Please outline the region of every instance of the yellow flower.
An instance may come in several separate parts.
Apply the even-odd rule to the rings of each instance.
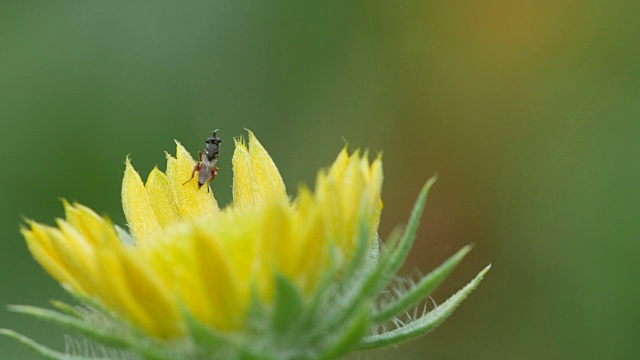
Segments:
[[[208,186],[199,189],[196,181],[190,181],[195,161],[179,142],[175,158],[167,154],[167,172],[153,169],[144,183],[127,157],[122,187],[122,200],[129,231],[123,229],[83,205],[64,202],[65,219],[57,219],[55,228],[31,221],[21,230],[35,259],[83,305],[75,306],[55,301],[56,311],[17,304],[9,309],[51,321],[91,339],[85,358],[72,351],[74,359],[90,359],[96,351],[118,358],[167,359],[334,359],[349,351],[384,347],[413,339],[440,325],[479,283],[490,267],[486,267],[465,287],[431,311],[405,318],[404,314],[413,313],[471,249],[466,246],[424,278],[394,282],[396,272],[400,269],[413,243],[428,191],[435,179],[430,180],[421,191],[405,231],[394,231],[382,248],[377,233],[381,210],[382,163],[379,156],[370,163],[368,153],[340,151],[332,166],[318,173],[313,191],[301,185],[294,200],[289,198],[275,163],[250,131],[247,143],[236,139],[233,157],[233,203],[221,210]],[[48,359],[67,359],[69,355],[51,350],[12,330],[0,329],[0,333],[17,339]]]
[[[127,158],[122,188],[123,209],[136,245],[123,244],[113,224],[82,205],[64,203],[66,220],[57,220],[57,228],[30,222],[31,228],[22,230],[32,253],[47,271],[70,290],[95,300],[149,334],[161,338],[183,337],[186,330],[180,307],[184,306],[195,318],[214,329],[239,330],[244,324],[253,285],[265,303],[273,301],[275,274],[281,273],[307,294],[311,293],[330,264],[329,252],[332,246],[337,250],[336,268],[343,268],[354,252],[357,224],[364,219],[369,226],[371,240],[376,231],[381,209],[382,166],[379,157],[372,164],[357,151],[350,156],[343,149],[329,170],[320,172],[314,193],[301,186],[294,201],[288,199],[283,181],[273,161],[251,131],[247,145],[237,140],[233,158],[233,204],[220,211],[212,192],[198,188],[195,181],[182,185],[190,176],[195,162],[183,146],[177,143],[176,158],[168,155],[166,174],[155,168],[144,183]]]

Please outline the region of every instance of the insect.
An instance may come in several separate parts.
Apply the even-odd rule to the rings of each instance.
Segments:
[[[183,183],[183,186],[194,178],[196,170],[198,173],[198,190],[205,184],[212,182],[215,178],[219,169],[215,166],[217,162],[221,140],[215,135],[221,130],[217,129],[212,132],[212,137],[207,138],[205,142],[206,144],[204,158],[202,152],[199,152],[199,161],[195,164],[190,179]],[[207,189],[209,191],[208,186]]]

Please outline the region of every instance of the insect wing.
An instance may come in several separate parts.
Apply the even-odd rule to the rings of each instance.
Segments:
[[[201,186],[207,183],[211,180],[212,176],[211,171],[208,167],[204,166],[203,165],[198,173],[198,180],[199,186]]]

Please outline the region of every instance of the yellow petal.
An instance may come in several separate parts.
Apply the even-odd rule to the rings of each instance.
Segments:
[[[249,135],[249,150],[251,161],[251,165],[253,176],[253,180],[256,184],[256,188],[262,198],[267,198],[274,197],[283,202],[288,201],[285,186],[281,176],[275,164],[270,156],[251,131],[248,131]]]
[[[242,284],[248,284],[254,278],[257,267],[258,251],[258,237],[260,236],[261,222],[261,212],[254,208],[250,208],[242,211],[227,211],[223,212],[221,217],[217,217],[215,221],[201,220],[208,224],[210,232],[215,233],[223,252],[235,270],[237,276]]]
[[[127,158],[125,172],[122,185],[122,200],[124,213],[133,235],[137,242],[142,241],[147,237],[153,234],[161,229],[143,183],[140,177],[131,164],[129,158]]]
[[[321,209],[316,204],[311,193],[305,188],[301,188],[298,194],[297,201],[297,207],[294,217],[294,227],[295,231],[293,235],[294,252],[293,256],[292,277],[304,292],[308,294],[313,290],[314,286],[319,280],[319,274],[326,270],[328,251],[328,243],[324,237],[322,217]]]
[[[233,177],[233,205],[239,209],[242,209],[251,206],[255,206],[259,201],[258,192],[256,188],[256,182],[254,181],[249,151],[241,140],[234,139],[235,145],[235,149],[232,157]]]
[[[316,180],[315,197],[319,207],[323,209],[322,214],[324,226],[324,236],[334,243],[337,243],[342,236],[343,222],[344,218],[339,196],[339,187],[337,181],[325,173],[320,172]]]
[[[154,168],[149,175],[149,176],[145,185],[149,199],[160,227],[165,228],[171,224],[179,220],[179,213],[173,189],[170,186],[169,180],[166,174],[162,172],[157,168]]]
[[[160,337],[171,337],[183,334],[184,330],[180,314],[176,305],[175,300],[166,287],[167,284],[162,283],[155,273],[148,268],[145,263],[141,263],[135,253],[136,249],[121,249],[118,255],[122,272],[124,282],[129,289],[124,290],[135,295],[131,300],[137,303],[137,307],[151,320],[152,331]]]
[[[355,248],[359,222],[365,220],[371,229],[370,238],[373,239],[377,229],[382,203],[380,199],[380,193],[382,178],[382,169],[379,157],[370,167],[366,152],[362,156],[358,150],[350,156],[343,149],[327,173],[321,172],[318,176],[316,183],[316,198],[322,209],[332,209],[323,212],[324,224],[323,226],[327,235],[337,246],[336,261],[339,266],[345,260],[350,258]]]
[[[367,190],[369,191],[368,195],[372,204],[371,208],[372,212],[372,231],[371,236],[373,237],[377,232],[379,225],[383,204],[380,195],[382,188],[383,177],[382,162],[380,157],[378,157],[371,166],[371,176],[368,182]]]
[[[359,210],[361,205],[361,195],[365,184],[365,180],[362,172],[361,161],[358,151],[350,157],[349,162],[339,183],[339,187],[341,203],[341,208],[343,215],[344,222],[351,225],[345,228],[343,241],[352,241],[357,228],[356,219],[359,214]]]
[[[147,264],[156,275],[160,281],[168,286],[173,294],[180,297],[191,313],[199,319],[210,319],[210,309],[198,280],[195,257],[192,245],[193,232],[189,223],[183,223],[179,225],[171,227],[160,236],[154,237],[150,242],[153,246],[141,248],[141,261]]]
[[[105,220],[88,207],[76,203],[72,205],[65,200],[63,200],[66,220],[70,224],[78,231],[82,234],[86,241],[95,244],[101,239],[104,223],[105,225]]]
[[[126,274],[120,260],[119,254],[112,248],[101,249],[100,256],[97,257],[97,265],[100,271],[100,276],[101,280],[99,284],[105,295],[100,299],[108,308],[113,310],[126,319],[135,324],[149,333],[155,334],[155,328],[153,319],[142,307],[137,301],[135,301],[136,296],[129,287],[126,278]]]
[[[89,265],[94,260],[90,250],[88,251],[80,242],[77,238],[69,238],[60,230],[53,228],[48,228],[47,234],[51,242],[52,246],[69,271],[74,277],[82,293],[86,293],[93,296],[94,292],[93,265]]]
[[[64,285],[68,286],[80,294],[87,295],[75,279],[73,274],[69,272],[63,261],[57,253],[51,244],[49,237],[44,230],[44,226],[31,222],[32,230],[22,229],[21,231],[27,243],[29,250],[34,257],[48,273],[52,275],[57,281]]]
[[[288,199],[283,181],[273,161],[264,148],[259,142],[252,132],[249,131],[249,147],[247,148],[242,139],[235,141],[235,150],[232,159],[233,171],[234,173],[233,184],[234,206],[239,208],[254,207],[268,200],[275,199],[283,203],[287,203]]]
[[[214,236],[210,231],[196,227],[193,237],[194,253],[196,260],[196,272],[198,276],[212,316],[207,322],[219,329],[228,330],[237,330],[242,326],[247,305],[247,294],[241,292],[238,279],[233,269]]]
[[[329,176],[335,179],[341,179],[343,176],[349,162],[349,156],[345,146],[340,152],[337,157],[334,161],[330,168],[328,176]]]
[[[293,214],[289,207],[285,206],[278,202],[272,201],[267,207],[263,217],[263,230],[260,237],[260,243],[261,247],[259,251],[263,258],[262,264],[265,268],[264,271],[272,275],[275,270],[285,274],[294,275],[293,266],[297,248],[296,239],[293,238],[292,227]],[[273,280],[269,278],[269,283]]]

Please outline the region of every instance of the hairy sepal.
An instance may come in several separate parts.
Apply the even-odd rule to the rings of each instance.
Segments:
[[[120,323],[116,323],[105,318],[101,319],[99,326],[96,322],[86,318],[79,318],[56,311],[32,306],[20,305],[12,305],[7,308],[13,312],[29,315],[44,320],[48,321],[87,337],[106,347],[134,350],[146,359],[155,360],[163,360],[167,359],[157,344],[153,344],[149,339],[127,331],[128,329]]]
[[[443,303],[423,316],[403,326],[382,334],[365,337],[360,344],[360,349],[367,349],[382,348],[394,345],[414,339],[427,333],[435,328],[443,322],[453,313],[456,308],[477,286],[491,267],[491,264],[480,272],[473,280]]]
[[[390,256],[382,275],[374,285],[377,292],[382,291],[396,274],[404,262],[413,245],[427,199],[429,191],[437,179],[437,175],[428,180],[422,188],[412,210],[408,224],[402,236]]]
[[[69,357],[67,354],[56,351],[49,348],[36,342],[30,338],[23,335],[14,331],[7,329],[0,329],[0,334],[14,339],[21,343],[45,359],[52,360],[83,360],[86,358],[76,357]]]
[[[336,294],[326,299],[324,303],[324,307],[327,320],[319,327],[321,333],[331,333],[351,319],[359,308],[364,307],[370,307],[378,294],[376,290],[378,280],[385,269],[392,254],[393,247],[387,247],[381,253],[375,266],[369,267],[367,263],[363,261],[357,272],[359,276],[347,286],[341,286]],[[400,236],[400,231],[397,229],[390,234],[390,242],[395,243]]]
[[[182,313],[191,339],[195,345],[195,349],[194,351],[203,356],[210,353],[226,353],[228,358],[235,358],[229,353],[234,353],[238,345],[226,336],[217,332],[200,322],[187,311],[183,309]]]
[[[398,314],[403,313],[428,297],[446,278],[472,248],[472,246],[465,246],[437,268],[419,280],[418,283],[409,289],[399,297],[372,315],[372,321],[375,323],[380,323],[388,320]]]
[[[352,320],[337,336],[329,339],[330,343],[325,345],[323,353],[317,358],[321,360],[328,360],[335,359],[356,347],[359,342],[365,334],[369,325],[368,306],[361,306]]]

